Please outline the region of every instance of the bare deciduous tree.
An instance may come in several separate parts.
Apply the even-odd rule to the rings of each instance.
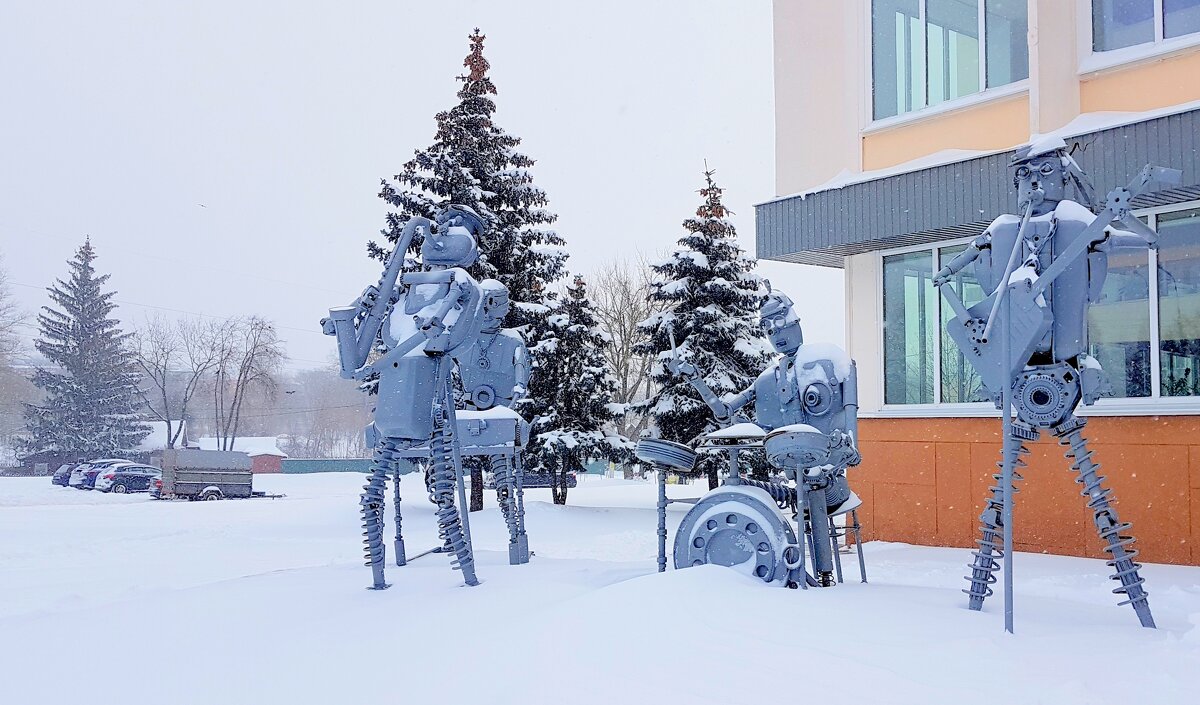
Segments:
[[[212,420],[219,450],[232,450],[238,434],[242,410],[249,392],[257,389],[272,397],[277,387],[277,374],[284,359],[283,347],[272,324],[257,316],[229,319],[218,325],[217,352],[212,383],[214,419]]]
[[[605,351],[610,373],[616,381],[615,402],[624,405],[648,397],[653,390],[650,373],[651,359],[647,356],[634,353],[634,347],[644,336],[637,324],[664,309],[662,304],[650,299],[652,271],[641,259],[633,263],[626,260],[613,260],[593,274],[591,289],[594,311],[601,326],[611,338],[611,343]],[[635,438],[649,423],[647,417],[627,411],[619,422],[619,432],[627,438]]]
[[[14,356],[20,348],[20,338],[18,334],[18,327],[23,323],[21,311],[12,294],[9,283],[7,271],[0,259],[0,367],[7,367],[12,364]]]
[[[180,441],[184,428],[182,421],[186,419],[189,405],[207,375],[215,369],[221,350],[221,323],[199,319],[170,321],[157,317],[148,318],[146,324],[134,334],[134,348],[137,362],[143,373],[146,386],[140,390],[148,408],[154,417],[166,423],[167,437],[166,448],[174,448]]]

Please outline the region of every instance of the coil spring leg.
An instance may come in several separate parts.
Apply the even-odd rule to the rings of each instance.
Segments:
[[[831,516],[828,518],[830,539],[835,571],[836,579],[838,583],[844,583],[840,555],[840,548],[839,539],[842,537],[843,533],[835,522],[835,518]]]
[[[782,484],[757,480],[743,477],[739,478],[740,484],[759,488],[765,490],[772,498],[782,510],[790,510],[795,511],[797,504],[797,496],[796,489]]]
[[[490,465],[494,481],[496,486],[497,498],[509,535],[509,557],[510,565],[516,565],[520,563],[519,553],[517,549],[518,535],[514,507],[515,491],[507,457],[500,455],[496,455],[489,458]]]
[[[658,475],[658,493],[657,508],[658,524],[657,528],[658,548],[657,564],[659,573],[666,572],[666,539],[667,535],[666,522],[666,509],[667,505],[666,488],[666,475],[667,469],[659,464],[656,468]]]
[[[529,562],[529,553],[528,540],[524,523],[523,480],[524,474],[522,457],[520,449],[517,449],[512,461],[513,465],[513,483],[515,490],[515,497],[513,505],[517,535],[517,545],[518,563],[524,564]]]
[[[1142,626],[1149,628],[1156,628],[1143,585],[1145,581],[1138,573],[1140,566],[1135,560],[1139,551],[1131,546],[1135,540],[1128,532],[1133,525],[1129,522],[1121,522],[1114,507],[1110,503],[1112,490],[1101,486],[1105,478],[1098,474],[1100,466],[1091,460],[1092,452],[1082,434],[1086,421],[1072,418],[1054,430],[1060,444],[1067,447],[1066,457],[1072,461],[1071,469],[1078,474],[1074,481],[1084,487],[1080,494],[1088,499],[1087,507],[1091,510],[1098,533],[1107,544],[1103,549],[1112,557],[1106,563],[1116,570],[1109,578],[1119,581],[1120,586],[1113,589],[1113,594],[1124,595],[1128,598],[1118,604],[1131,604]]]
[[[981,527],[981,538],[977,539],[978,549],[973,552],[974,559],[970,566],[971,575],[967,577],[971,586],[963,591],[969,596],[969,610],[981,610],[984,600],[993,594],[992,585],[998,581],[995,574],[1000,568],[999,559],[1003,558],[1003,512],[1004,506],[1002,480],[1003,465],[1007,460],[1013,463],[1013,495],[1017,493],[1016,483],[1023,479],[1018,469],[1027,465],[1021,456],[1029,454],[1021,439],[1011,435],[1004,439],[1002,459],[997,465],[1001,472],[992,475],[996,483],[990,490],[990,496],[980,517]]]
[[[436,514],[439,534],[446,552],[452,553],[451,564],[453,568],[461,570],[467,585],[477,585],[471,548],[464,535],[460,515],[455,505],[454,492],[457,487],[457,479],[451,450],[447,442],[447,419],[443,410],[439,409],[435,415],[434,431],[430,445],[433,471],[432,493],[437,505]]]
[[[386,481],[393,464],[391,459],[395,444],[391,439],[380,439],[373,452],[373,460],[371,472],[360,499],[364,545],[364,553],[365,565],[372,569],[373,581],[371,589],[380,590],[390,587],[385,581],[384,564],[386,557],[386,549],[383,536],[383,516],[386,500]]]

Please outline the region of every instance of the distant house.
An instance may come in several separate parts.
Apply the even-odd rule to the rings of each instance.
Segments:
[[[159,454],[167,448],[168,434],[166,421],[147,421],[143,425],[150,428],[150,432],[141,442],[136,450],[136,454],[143,454],[150,455]],[[186,421],[175,420],[171,422],[171,435],[178,434],[174,447],[181,448],[189,447]]]
[[[282,460],[288,456],[279,449],[277,437],[239,437],[234,440],[232,450],[244,452],[251,457],[253,473],[282,473]],[[203,437],[198,439],[198,445],[200,450],[217,450],[222,449],[217,438],[213,437]]]

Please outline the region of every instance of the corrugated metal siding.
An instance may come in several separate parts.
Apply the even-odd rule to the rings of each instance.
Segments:
[[[785,198],[756,207],[756,243],[759,258],[841,268],[844,256],[880,249],[919,244],[978,234],[998,214],[1012,212],[1016,197],[1008,164],[1012,151],[965,160],[799,197]],[[1076,144],[1074,155],[1093,181],[1101,200],[1110,188],[1126,185],[1141,167],[1148,163],[1182,169],[1184,187],[1143,195],[1134,201],[1136,207],[1166,205],[1200,198],[1200,109],[1076,136],[1066,141]]]

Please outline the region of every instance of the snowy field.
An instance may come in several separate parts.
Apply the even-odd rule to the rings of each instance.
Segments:
[[[1196,702],[1200,688],[1200,568],[1148,565],[1144,570],[1159,631],[1140,629],[1131,608],[1116,606],[1102,561],[1023,554],[1017,556],[1017,635],[1003,635],[1001,601],[994,597],[982,614],[966,611],[962,579],[968,551],[868,543],[869,583],[805,592],[771,588],[716,566],[655,574],[654,487],[647,483],[594,480],[570,491],[570,507],[553,506],[545,489],[529,492],[528,524],[534,559],[528,566],[507,566],[503,523],[494,505],[471,517],[481,586],[465,589],[443,556],[429,556],[388,574],[392,589],[368,592],[369,570],[361,565],[357,503],[362,476],[348,474],[255,477],[256,488],[288,494],[286,498],[201,503],[165,502],[52,487],[46,478],[0,479],[0,701],[7,703],[140,704],[519,703],[726,703],[804,702],[931,703],[1006,699],[1013,703]],[[419,478],[406,480],[406,531],[410,554],[435,544],[435,524]],[[698,486],[670,488],[681,496],[698,493]],[[670,526],[687,510],[677,504]]]

